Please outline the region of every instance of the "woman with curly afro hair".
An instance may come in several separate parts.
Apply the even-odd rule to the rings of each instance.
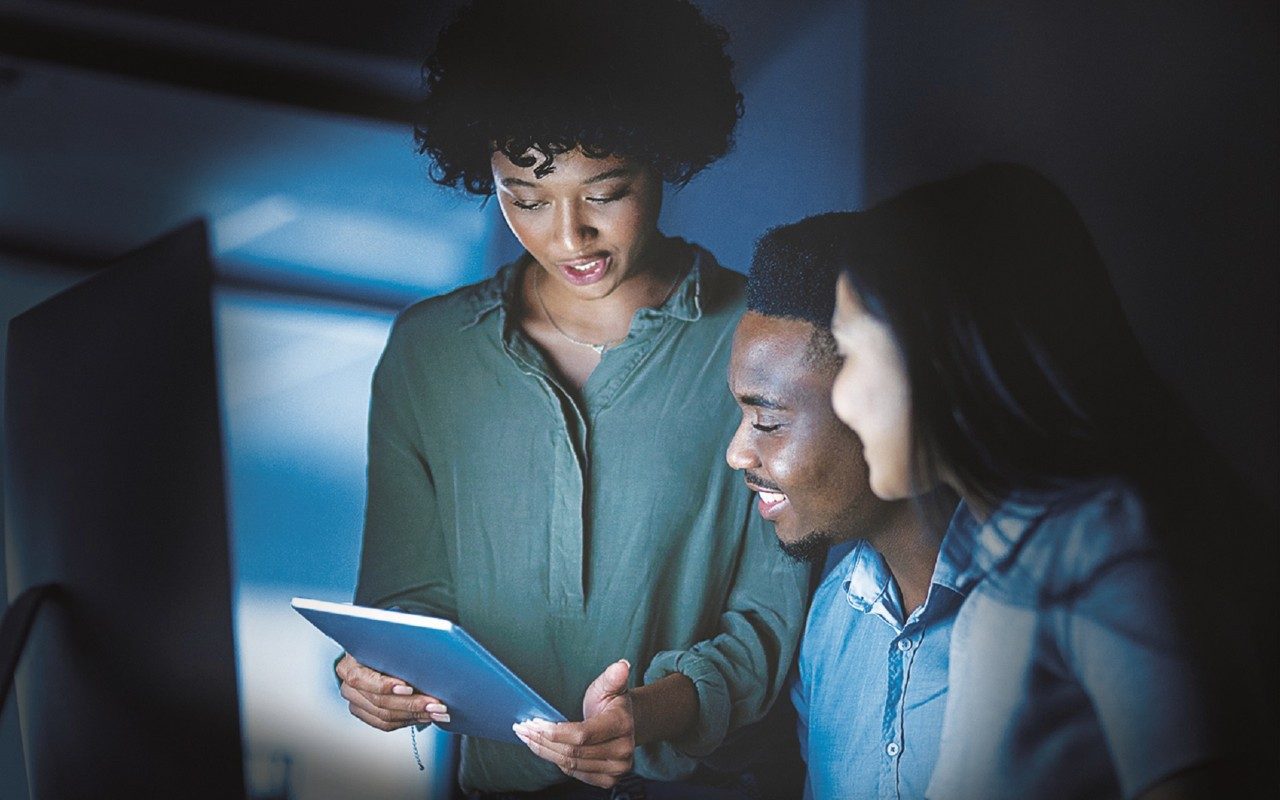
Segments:
[[[540,3],[474,0],[445,27],[424,67],[426,94],[414,132],[436,182],[487,198],[493,195],[525,253],[490,279],[417,304],[399,315],[374,378],[369,431],[368,496],[356,603],[448,617],[472,633],[572,722],[518,723],[509,742],[464,738],[460,782],[469,796],[481,798],[733,798],[789,796],[783,770],[762,767],[759,757],[778,754],[753,733],[783,687],[803,621],[807,574],[780,552],[745,486],[721,458],[739,414],[724,384],[733,331],[744,305],[744,280],[700,247],[658,231],[664,184],[683,185],[730,149],[742,106],[725,49],[727,34],[684,0],[544,0]],[[449,706],[347,657],[336,666],[352,715],[381,730],[452,721]]]

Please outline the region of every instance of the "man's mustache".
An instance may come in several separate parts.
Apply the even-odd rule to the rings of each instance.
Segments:
[[[762,489],[773,492],[784,493],[777,485],[770,481],[765,480],[755,473],[748,471],[744,471],[744,477],[747,483],[756,488]]]

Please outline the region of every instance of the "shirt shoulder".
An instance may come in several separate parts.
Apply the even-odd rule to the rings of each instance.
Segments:
[[[474,324],[503,305],[506,286],[511,279],[512,265],[507,265],[490,278],[457,288],[445,294],[431,297],[415,302],[398,313],[393,325],[393,333],[412,334],[445,334]]]
[[[400,361],[408,364],[450,366],[455,362],[483,357],[499,339],[506,287],[513,278],[514,265],[506,265],[493,277],[455,289],[447,293],[418,301],[399,312],[392,324],[383,355],[383,361]]]
[[[1115,562],[1153,555],[1158,549],[1141,495],[1130,484],[1117,478],[1107,478],[1063,492],[1047,505],[1044,516],[1029,546],[1034,560],[1049,574],[1055,574],[1061,580],[1073,583],[1087,580]]]

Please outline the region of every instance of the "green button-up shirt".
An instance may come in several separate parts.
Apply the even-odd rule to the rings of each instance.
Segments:
[[[370,418],[367,510],[356,603],[446,616],[464,627],[568,718],[580,719],[583,690],[610,662],[627,657],[647,684],[676,671],[692,679],[700,702],[697,726],[683,741],[652,744],[636,751],[636,772],[655,779],[683,778],[734,729],[762,717],[782,688],[803,622],[807,572],[781,555],[769,526],[755,513],[743,481],[724,461],[724,451],[741,416],[725,385],[732,335],[743,308],[743,278],[694,247],[693,267],[662,307],[636,311],[626,340],[607,352],[580,392],[568,391],[517,323],[520,263],[506,266],[492,279],[416,304],[399,315],[374,376]],[[566,780],[558,770],[519,745],[465,738],[461,780],[466,790],[534,790]]]

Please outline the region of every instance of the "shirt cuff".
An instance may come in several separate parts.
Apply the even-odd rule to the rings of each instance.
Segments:
[[[698,716],[694,728],[687,734],[668,743],[681,754],[690,758],[702,758],[711,754],[723,741],[728,731],[730,703],[728,688],[723,676],[710,660],[690,651],[664,651],[656,655],[644,675],[644,684],[650,684],[670,674],[683,674],[693,682],[698,700]]]

